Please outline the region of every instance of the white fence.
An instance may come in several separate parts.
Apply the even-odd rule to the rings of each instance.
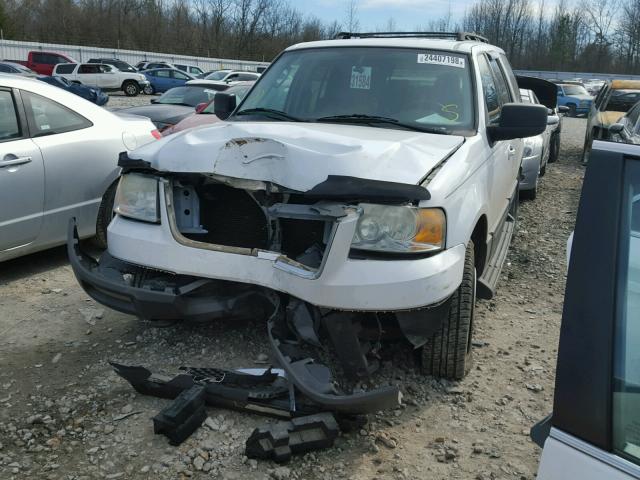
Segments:
[[[251,71],[256,71],[257,67],[265,66],[269,63],[260,62],[199,57],[139,51],[102,48],[32,42],[5,40],[0,40],[0,60],[27,60],[28,51],[45,51],[61,53],[71,57],[80,62],[85,62],[92,58],[117,58],[134,65],[141,61],[164,61],[172,63],[195,65],[206,71],[227,68]]]
[[[546,79],[568,80],[573,79],[590,80],[588,79],[611,80],[615,79],[634,80],[640,80],[640,75],[628,75],[618,74],[598,73],[576,72],[564,72],[542,71],[517,70],[514,72],[518,75],[529,76]]]

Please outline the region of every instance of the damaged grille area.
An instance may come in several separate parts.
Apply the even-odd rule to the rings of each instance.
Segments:
[[[262,209],[247,192],[220,184],[210,184],[196,188],[197,197],[193,201],[199,200],[199,222],[201,227],[200,231],[188,231],[180,230],[185,237],[200,242],[237,247],[267,249],[269,245],[269,239],[267,219]],[[183,206],[176,200],[176,218],[187,217],[198,214],[193,205]],[[193,197],[193,188],[174,188],[174,197]]]
[[[177,229],[183,237],[192,241],[224,247],[233,247],[276,252],[312,270],[317,270],[321,265],[333,223],[324,215],[309,213],[313,202],[298,195],[267,194],[263,191],[250,191],[213,181],[203,176],[199,178],[182,178],[173,182],[173,204]]]

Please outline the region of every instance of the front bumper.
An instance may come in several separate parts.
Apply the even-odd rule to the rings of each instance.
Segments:
[[[237,286],[221,285],[212,280],[155,272],[155,277],[141,283],[140,278],[148,277],[149,271],[113,258],[106,252],[102,255],[100,264],[81,250],[75,219],[71,219],[68,228],[67,252],[70,263],[78,281],[87,294],[100,303],[118,311],[148,319],[159,320],[184,320],[201,321],[232,316],[247,318],[264,315],[264,309],[268,307],[264,294],[259,289],[244,285]],[[212,288],[217,295],[207,294]]]
[[[150,81],[146,80],[140,80],[139,82],[138,80],[138,85],[139,85],[141,89],[144,89],[145,87],[150,85]]]
[[[373,311],[394,311],[414,309],[437,304],[450,297],[459,286],[462,278],[465,255],[465,245],[461,244],[429,257],[423,258],[392,260],[357,259],[349,258],[350,247],[359,215],[353,213],[337,220],[334,236],[321,269],[314,275],[287,262],[279,253],[257,250],[250,254],[234,253],[217,248],[205,249],[178,242],[171,230],[166,195],[160,195],[161,225],[133,221],[117,215],[108,228],[109,253],[114,257],[125,262],[182,275],[241,283],[286,293],[318,307],[342,310]]]

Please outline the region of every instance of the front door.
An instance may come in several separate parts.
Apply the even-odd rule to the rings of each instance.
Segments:
[[[44,193],[44,171],[43,160],[40,150],[29,137],[24,118],[23,107],[17,108],[16,96],[11,90],[0,87],[0,251],[22,246],[33,242],[38,236],[42,224]]]

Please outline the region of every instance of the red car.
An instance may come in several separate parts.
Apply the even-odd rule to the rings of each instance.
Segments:
[[[214,114],[214,98],[207,104],[201,104],[196,107],[196,112],[186,117],[176,124],[162,131],[162,135],[165,136],[193,127],[216,123],[222,121]],[[244,98],[252,86],[256,82],[250,81],[238,82],[228,89],[224,90],[224,93],[236,94],[238,104]]]
[[[41,75],[51,75],[53,71],[54,66],[60,63],[78,63],[72,58],[60,53],[39,51],[31,51],[28,55],[28,60],[26,61],[10,60],[13,62],[21,64],[36,72]]]

